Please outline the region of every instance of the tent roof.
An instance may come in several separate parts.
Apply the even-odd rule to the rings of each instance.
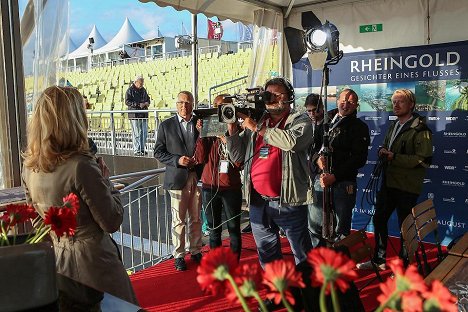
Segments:
[[[94,53],[97,54],[109,52],[118,49],[125,44],[137,42],[144,39],[139,35],[130,22],[128,18],[126,18],[118,33],[114,37],[114,38],[107,43],[107,44],[99,49],[95,49]]]
[[[143,3],[154,2],[161,7],[171,6],[178,10],[187,10],[193,13],[202,13],[209,17],[215,16],[222,20],[225,19],[229,19],[235,22],[240,21],[246,23],[251,23],[253,19],[253,13],[255,10],[263,8],[279,12],[287,13],[289,7],[294,8],[300,8],[308,5],[321,4],[331,2],[351,2],[357,0],[228,0],[209,0],[205,1],[193,0],[138,0]]]
[[[90,33],[79,47],[69,54],[69,59],[72,59],[87,56],[91,53],[90,52],[88,48],[89,40],[89,38],[94,38],[94,44],[93,48],[94,50],[98,49],[106,44],[107,42],[102,36],[95,25],[94,25]],[[69,51],[71,50],[70,48]]]
[[[68,49],[69,52],[74,51],[78,48],[77,47],[76,45],[71,38],[69,38]]]

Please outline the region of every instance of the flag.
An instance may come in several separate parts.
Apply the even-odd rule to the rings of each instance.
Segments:
[[[223,28],[221,22],[214,22],[209,19],[208,20],[208,34],[207,38],[210,39],[221,40],[221,39],[223,35]]]

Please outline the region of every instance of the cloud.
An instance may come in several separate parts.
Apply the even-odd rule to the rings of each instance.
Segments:
[[[157,36],[157,28],[165,23],[165,18],[160,14],[155,14],[154,10],[149,10],[144,7],[131,7],[126,13],[126,15],[135,27],[140,29],[139,33],[146,39]]]

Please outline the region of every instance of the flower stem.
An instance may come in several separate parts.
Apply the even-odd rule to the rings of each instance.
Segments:
[[[254,298],[258,301],[260,308],[262,312],[268,312],[268,308],[265,305],[263,301],[259,295],[258,292],[254,291],[253,294]]]
[[[3,246],[5,242],[7,244],[5,245],[10,245],[8,238],[7,233],[5,229],[6,228],[1,227],[2,231],[2,238],[3,236],[2,242],[2,246]]]
[[[245,300],[238,287],[238,286],[231,275],[232,274],[226,274],[226,279],[228,279],[232,286],[245,312],[251,312]]]
[[[281,292],[281,297],[283,305],[284,305],[288,312],[294,312],[293,308],[291,306],[287,300],[286,299],[284,295],[284,292]]]
[[[339,303],[335,288],[334,287],[333,282],[330,282],[331,296],[333,307],[334,312],[341,312],[340,305],[340,303]]]
[[[324,283],[321,288],[320,297],[319,296],[320,311],[323,312],[327,312],[326,300],[325,293],[326,288],[327,284],[325,283]]]
[[[50,232],[50,227],[43,229],[36,235],[35,235],[29,243],[31,244],[39,242]]]

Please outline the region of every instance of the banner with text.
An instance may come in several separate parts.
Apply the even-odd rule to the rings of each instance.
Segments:
[[[377,149],[382,143],[390,121],[396,118],[392,113],[391,97],[395,89],[406,88],[415,92],[417,103],[417,111],[426,118],[427,123],[433,132],[433,162],[427,172],[419,202],[429,198],[433,199],[436,210],[440,233],[445,244],[468,230],[468,142],[467,138],[468,126],[468,41],[451,43],[351,53],[345,54],[338,64],[330,67],[330,83],[328,89],[328,109],[336,108],[336,95],[345,88],[349,87],[356,91],[359,96],[359,117],[368,124],[371,137],[371,143],[367,162],[358,175],[358,189],[357,202],[353,217],[353,228],[360,229],[368,224],[374,208],[361,200],[365,192],[369,192],[366,187],[377,160]],[[322,71],[312,70],[307,57],[293,65],[293,80],[296,91],[296,105],[300,108],[309,92],[320,93],[320,87]],[[399,235],[397,218],[395,213],[389,221],[389,234]],[[371,221],[367,228],[373,232]]]

